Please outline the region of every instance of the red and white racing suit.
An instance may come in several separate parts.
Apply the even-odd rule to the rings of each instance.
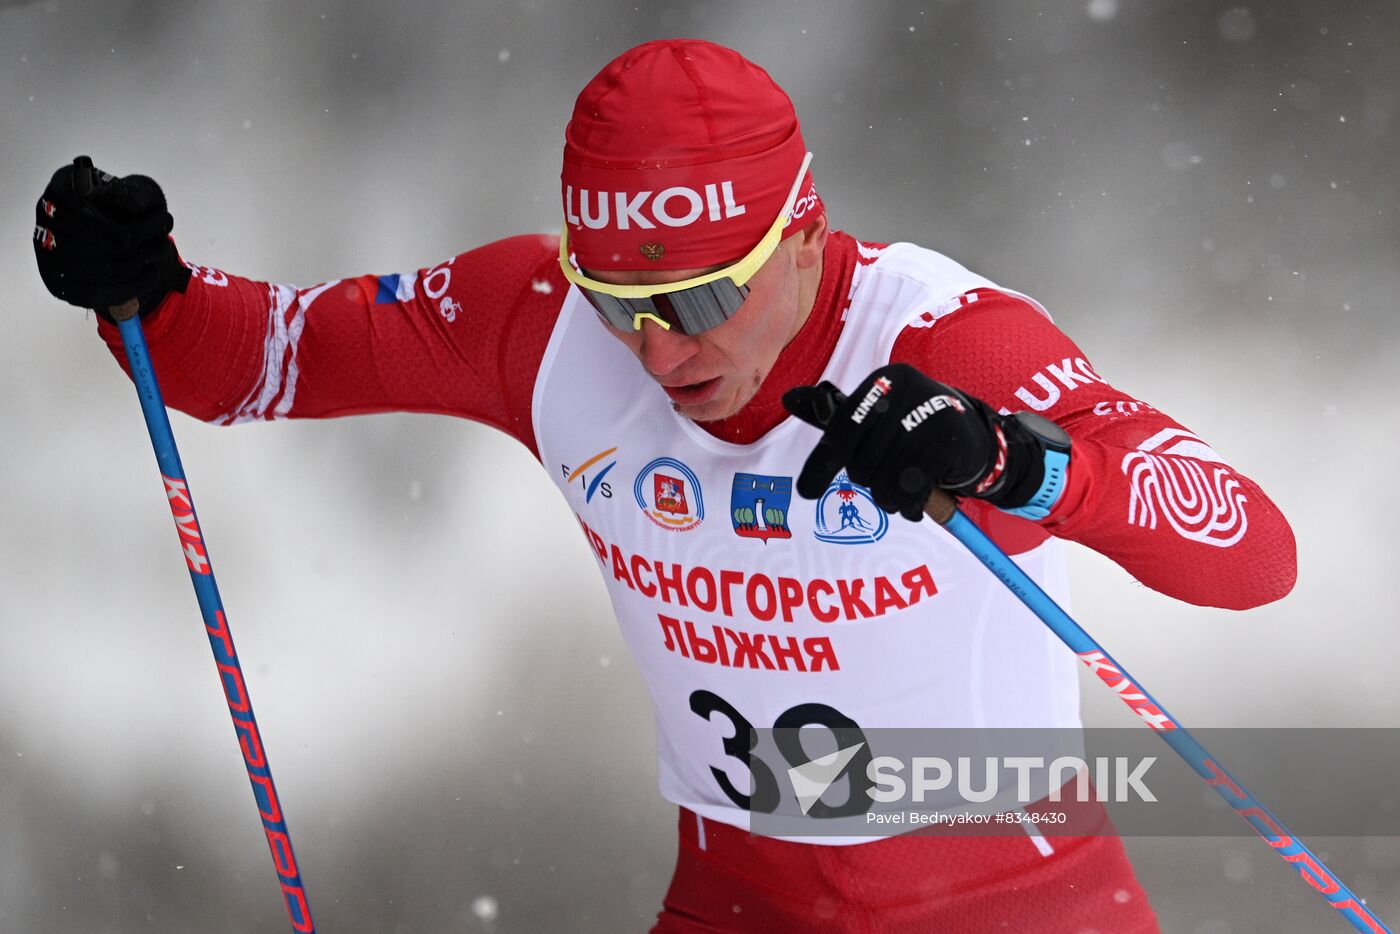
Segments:
[[[664,394],[636,367],[600,368],[650,402],[641,407],[669,448],[645,451],[646,429],[601,406],[596,425],[564,396],[588,375],[576,359],[566,381],[550,377],[566,327],[583,305],[559,272],[554,238],[525,236],[502,240],[407,274],[357,277],[301,289],[253,281],[197,266],[186,293],[171,295],[145,323],[150,352],[168,405],[215,423],[397,411],[434,412],[485,421],[525,443],[560,485],[596,552],[626,636],[656,700],[663,793],[682,807],[680,857],[658,930],[1155,931],[1152,913],[1116,838],[918,835],[843,846],[769,839],[745,834],[747,815],[708,780],[718,734],[677,701],[694,686],[763,727],[795,697],[878,718],[864,726],[1073,726],[1077,713],[1064,714],[1064,671],[1054,659],[1024,678],[1022,703],[1003,714],[941,678],[918,680],[925,644],[901,639],[958,639],[957,612],[931,637],[928,626],[896,628],[937,606],[969,606],[996,596],[992,577],[962,575],[956,564],[910,564],[909,524],[896,525],[898,565],[866,576],[890,609],[851,599],[835,558],[799,560],[785,578],[776,543],[742,556],[722,496],[750,450],[762,476],[796,473],[804,445],[779,401],[787,387],[818,382],[836,360],[853,367],[903,361],[1004,411],[1035,410],[1059,423],[1074,439],[1066,491],[1047,519],[1032,523],[969,499],[962,509],[1012,556],[1053,566],[1059,539],[1079,542],[1109,557],[1149,587],[1190,603],[1242,609],[1279,599],[1290,590],[1296,573],[1293,533],[1264,492],[1168,415],[1113,388],[1035,303],[984,282],[949,294],[901,290],[901,281],[946,260],[904,244],[889,248],[831,233],[813,312],[747,406],[728,420],[664,427]],[[560,468],[616,446],[617,480],[636,480],[633,512],[604,514]],[[708,487],[710,519],[657,531],[641,523],[663,481]],[[866,341],[854,357],[849,349],[887,294],[934,297],[901,309],[885,345]],[[993,661],[1015,665],[1024,627],[992,621]],[[768,588],[739,587],[721,613],[714,588],[725,572]],[[790,547],[816,555],[824,545],[797,531],[800,503],[793,503]],[[102,322],[99,329],[125,367],[115,327]],[[691,639],[699,631],[705,652],[685,650],[681,618]],[[1040,717],[1036,691],[1061,713]],[[683,567],[703,570],[699,595]],[[703,556],[683,564],[690,547]]]

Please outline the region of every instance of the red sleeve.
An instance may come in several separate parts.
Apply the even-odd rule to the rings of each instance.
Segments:
[[[411,273],[343,279],[303,288],[259,282],[196,266],[185,294],[172,293],[143,325],[166,404],[203,420],[223,424],[284,418],[322,418],[361,413],[404,411],[448,414],[491,424],[518,439],[537,455],[530,410],[535,377],[567,287],[556,263],[557,243],[552,237],[522,236],[498,241]],[[124,369],[128,368],[116,327],[100,320],[99,331]]]
[[[1205,441],[1162,412],[1112,387],[1092,368],[1082,352],[1041,310],[1022,299],[986,289],[964,296],[961,307],[941,317],[930,314],[904,331],[895,344],[892,361],[913,364],[934,378],[974,395],[1005,413],[1031,409],[1053,420],[1072,436],[1072,452],[1066,489],[1052,513],[1040,525],[1050,534],[1081,543],[1109,557],[1152,589],[1193,604],[1243,609],[1280,599],[1290,591],[1296,578],[1296,549],[1292,532],[1284,516],[1255,483],[1224,462]],[[1008,539],[1022,551],[1038,534],[1033,523],[999,512],[982,503],[968,502],[969,513],[993,538]]]

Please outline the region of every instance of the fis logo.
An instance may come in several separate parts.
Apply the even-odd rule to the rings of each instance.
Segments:
[[[841,470],[817,502],[815,537],[819,540],[832,543],[851,545],[872,543],[882,538],[889,529],[889,515],[877,507],[870,492],[865,488],[851,483],[845,470]]]
[[[892,390],[892,382],[887,378],[882,376],[877,378],[869,390],[860,402],[851,417],[851,421],[858,424],[862,422],[866,416],[879,400],[889,394]]]
[[[791,500],[792,478],[742,473],[735,473],[731,497],[731,516],[735,533],[741,537],[756,538],[764,542],[772,538],[790,539],[792,533],[787,520]]]
[[[746,204],[736,204],[732,179],[704,185],[703,192],[684,186],[673,186],[657,192],[643,191],[635,193],[598,191],[579,189],[577,193],[577,211],[575,205],[575,188],[571,185],[565,186],[564,203],[567,223],[575,227],[581,226],[593,229],[604,229],[612,226],[619,230],[640,229],[654,229],[659,225],[676,228],[690,226],[704,213],[711,222],[746,214]]]
[[[589,504],[596,494],[605,499],[611,499],[613,495],[612,486],[603,479],[616,465],[616,460],[609,461],[589,478],[588,471],[615,453],[619,449],[615,446],[593,456],[572,470],[566,465],[560,465],[567,484],[573,484],[577,479],[581,481],[580,485],[585,491],[585,502]]]
[[[959,413],[967,411],[962,401],[950,395],[940,394],[932,397],[919,405],[902,418],[901,424],[906,432],[912,431],[921,423],[936,413],[950,407]]]
[[[698,526],[704,517],[703,496],[698,478],[688,466],[673,458],[660,457],[647,464],[638,474],[634,482],[634,496],[639,507],[658,526],[669,531],[688,531]]]

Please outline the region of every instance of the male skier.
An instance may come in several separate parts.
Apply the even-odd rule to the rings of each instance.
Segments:
[[[1157,923],[1117,839],[1110,835],[901,836],[867,842],[800,842],[749,835],[749,813],[772,807],[775,776],[749,763],[751,727],[1078,727],[1077,661],[1023,606],[934,523],[918,521],[928,495],[943,488],[1055,598],[1067,593],[1060,539],[1101,551],[1151,588],[1190,603],[1244,609],[1282,598],[1295,581],[1295,547],[1288,524],[1261,489],[1168,415],[1112,387],[1038,305],[923,247],[860,240],[830,228],[791,101],[761,68],[710,42],[666,39],[625,51],[583,88],[566,131],[561,188],[563,237],[511,236],[409,274],[355,277],[303,288],[259,282],[181,260],[162,191],[145,176],[109,177],[82,158],[56,172],[38,207],[35,248],[44,282],[60,299],[100,311],[99,332],[125,367],[108,309],[137,298],[166,403],[214,424],[392,411],[435,412],[483,421],[519,439],[541,461],[577,515],[655,703],[661,792],[680,807],[678,865],[654,931],[1157,931]],[[601,450],[620,496],[601,497],[569,476]],[[786,538],[747,518],[755,508],[782,512]]]

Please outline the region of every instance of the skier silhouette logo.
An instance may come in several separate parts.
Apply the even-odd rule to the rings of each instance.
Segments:
[[[844,470],[837,475],[817,502],[815,535],[818,540],[845,545],[868,544],[879,540],[887,533],[889,526],[889,515],[877,507],[868,489],[852,483]]]
[[[838,509],[841,521],[840,526],[842,531],[848,528],[857,528],[867,531],[872,531],[873,527],[863,520],[860,516],[858,507],[849,500],[844,500]]]

